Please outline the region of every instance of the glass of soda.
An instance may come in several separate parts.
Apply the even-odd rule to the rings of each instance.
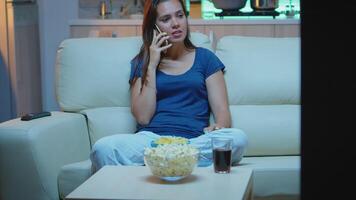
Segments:
[[[232,139],[230,138],[217,137],[213,137],[212,140],[213,160],[215,173],[230,173],[232,156]]]

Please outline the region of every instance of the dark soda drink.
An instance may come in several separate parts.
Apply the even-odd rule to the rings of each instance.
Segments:
[[[228,173],[230,172],[231,164],[231,158],[232,150],[222,149],[214,149],[213,151],[214,169],[216,173]]]

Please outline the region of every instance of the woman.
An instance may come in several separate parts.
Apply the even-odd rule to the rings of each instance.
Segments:
[[[233,138],[233,145],[232,158],[233,164],[237,164],[242,158],[247,145],[247,137],[241,130],[231,128],[231,119],[228,105],[226,88],[223,73],[224,65],[212,52],[207,49],[194,46],[189,38],[189,31],[186,11],[182,0],[146,0],[144,9],[143,32],[143,44],[139,53],[132,61],[130,81],[131,89],[131,110],[138,123],[138,132],[134,134],[118,134],[102,138],[94,144],[91,156],[94,172],[105,165],[144,165],[143,152],[145,147],[149,147],[152,141],[166,135],[189,138],[190,144],[199,148],[201,155],[198,165],[203,166],[210,165],[212,160],[211,138],[217,136]],[[212,111],[216,123],[209,124],[210,111]]]

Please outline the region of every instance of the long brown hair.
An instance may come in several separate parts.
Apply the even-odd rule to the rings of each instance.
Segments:
[[[144,7],[144,15],[142,27],[142,37],[143,43],[138,54],[134,57],[132,61],[134,65],[134,75],[136,75],[140,67],[139,67],[142,63],[142,69],[141,73],[142,75],[141,79],[142,85],[146,84],[146,78],[148,65],[150,60],[149,53],[149,49],[152,42],[154,26],[156,22],[157,14],[157,7],[159,3],[164,2],[170,0],[146,0]],[[189,26],[187,26],[187,35],[184,41],[185,48],[192,49],[196,48],[194,44],[190,40],[190,33]],[[178,0],[182,6],[184,14],[187,19],[187,13],[186,9],[182,0]],[[134,84],[138,77],[134,76],[134,78],[129,81],[130,87]]]

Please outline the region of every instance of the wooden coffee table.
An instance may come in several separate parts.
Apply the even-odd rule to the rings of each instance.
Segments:
[[[252,177],[253,173],[251,169],[235,167],[231,167],[231,174],[216,174],[212,167],[199,167],[195,168],[192,174],[184,179],[176,182],[165,182],[152,175],[148,167],[140,166],[105,166],[87,180],[65,198],[69,200],[76,199],[182,199],[186,200],[193,199],[215,200],[220,199],[227,200],[232,199],[237,200],[248,199],[252,199]]]

